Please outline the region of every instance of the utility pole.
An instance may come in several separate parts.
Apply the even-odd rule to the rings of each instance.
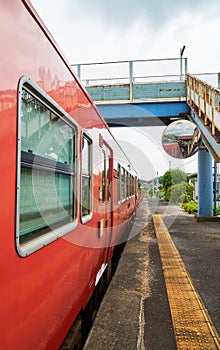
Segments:
[[[155,194],[154,181],[154,177],[152,180],[152,196],[154,199]]]
[[[184,45],[180,50],[180,80],[183,80],[183,70],[182,72],[183,68],[183,54],[186,46]]]
[[[159,195],[159,181],[158,176],[158,172],[157,170],[156,184],[156,196],[158,199]]]

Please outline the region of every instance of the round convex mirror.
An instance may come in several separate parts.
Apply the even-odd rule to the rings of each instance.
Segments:
[[[199,130],[195,124],[190,121],[186,120],[178,120],[168,125],[168,126],[164,131],[162,137],[162,144],[165,151],[172,157],[181,159],[183,158],[187,158],[195,154],[199,147],[201,143],[201,135]]]

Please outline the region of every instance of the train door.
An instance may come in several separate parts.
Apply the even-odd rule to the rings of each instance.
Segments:
[[[112,180],[113,168],[112,151],[110,148],[107,144],[108,143],[103,142],[102,151],[103,162],[102,177],[102,197],[103,219],[103,224],[105,237],[104,262],[107,262],[110,244],[112,231],[112,214],[113,216],[112,209],[113,211],[112,204],[112,194],[110,190],[110,185],[113,179]]]

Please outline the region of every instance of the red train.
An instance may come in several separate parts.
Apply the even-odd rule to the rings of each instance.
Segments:
[[[114,249],[135,210],[137,203],[137,175],[128,159],[112,136],[108,127],[90,98],[78,81],[66,60],[29,1],[25,0],[0,0],[1,19],[0,23],[1,45],[0,72],[0,115],[1,119],[0,136],[1,148],[0,177],[1,218],[0,327],[1,331],[0,348],[6,350],[59,349],[72,324],[79,318],[100,282],[104,270],[110,269]]]
[[[164,142],[163,146],[166,152],[171,156],[175,158],[180,158],[182,157],[181,150],[180,146],[178,142],[168,142],[166,143]]]

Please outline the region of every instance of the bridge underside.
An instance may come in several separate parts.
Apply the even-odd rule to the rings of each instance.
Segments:
[[[133,104],[131,103],[119,104],[97,104],[98,109],[108,124],[108,125],[112,127],[127,126],[156,126],[167,125],[174,120],[181,118],[185,118],[190,112],[190,109],[187,103],[182,101],[170,101],[168,102],[157,102],[137,103]]]

